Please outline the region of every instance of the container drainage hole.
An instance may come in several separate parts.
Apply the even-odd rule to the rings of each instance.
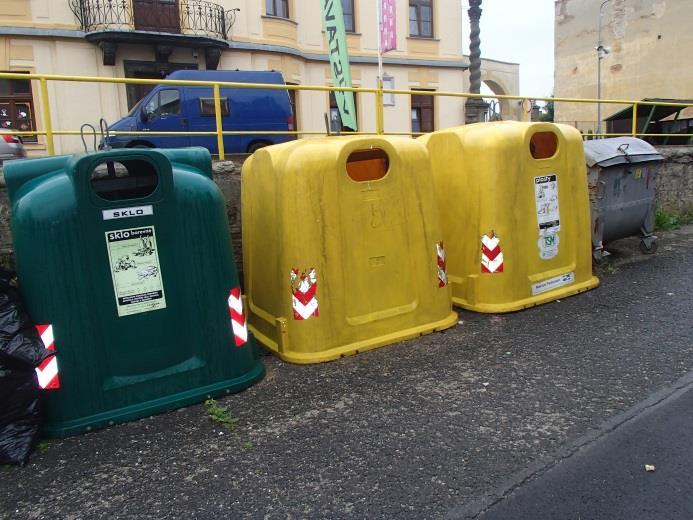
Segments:
[[[99,197],[109,201],[134,199],[147,197],[154,192],[158,184],[158,175],[156,169],[150,162],[142,160],[127,160],[123,161],[108,161],[98,164],[91,173],[90,180],[92,189]]]
[[[357,150],[351,153],[347,159],[346,164],[347,173],[351,179],[357,182],[362,182],[378,180],[383,178],[387,173],[389,166],[389,159],[386,153],[380,149],[375,148],[364,150]]]

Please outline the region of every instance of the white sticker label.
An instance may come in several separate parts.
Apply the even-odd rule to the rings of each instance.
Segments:
[[[105,233],[118,314],[119,317],[165,308],[166,304],[156,242],[155,231],[153,226],[109,231]]]
[[[570,272],[562,275],[547,279],[532,285],[532,295],[536,295],[570,284],[574,282],[574,272]]]
[[[548,235],[557,233],[560,229],[560,222],[557,179],[557,174],[534,177],[535,199],[539,230],[539,235]]]
[[[538,245],[540,258],[544,260],[549,260],[555,258],[558,254],[559,238],[559,234],[550,234],[548,235],[540,236],[538,240]]]
[[[108,220],[144,216],[149,215],[153,215],[153,209],[152,205],[148,205],[144,206],[140,206],[124,208],[118,208],[102,210],[103,220]]]

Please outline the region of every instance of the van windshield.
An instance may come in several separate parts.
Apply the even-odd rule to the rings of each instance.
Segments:
[[[145,96],[139,100],[132,108],[128,113],[127,116],[129,117],[134,116],[141,105],[146,96]]]

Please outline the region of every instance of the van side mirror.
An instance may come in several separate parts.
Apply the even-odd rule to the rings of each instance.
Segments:
[[[152,119],[152,112],[148,111],[146,106],[144,106],[140,112],[140,117],[141,121],[146,123]]]

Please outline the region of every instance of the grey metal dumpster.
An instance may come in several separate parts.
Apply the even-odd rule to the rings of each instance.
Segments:
[[[653,146],[643,140],[631,137],[619,137],[588,141],[584,143],[585,154],[588,170],[588,179],[591,207],[593,258],[598,262],[609,253],[604,250],[604,244],[614,240],[640,233],[641,238],[640,250],[649,255],[657,250],[657,237],[653,234],[655,223],[655,177],[662,157]]]

